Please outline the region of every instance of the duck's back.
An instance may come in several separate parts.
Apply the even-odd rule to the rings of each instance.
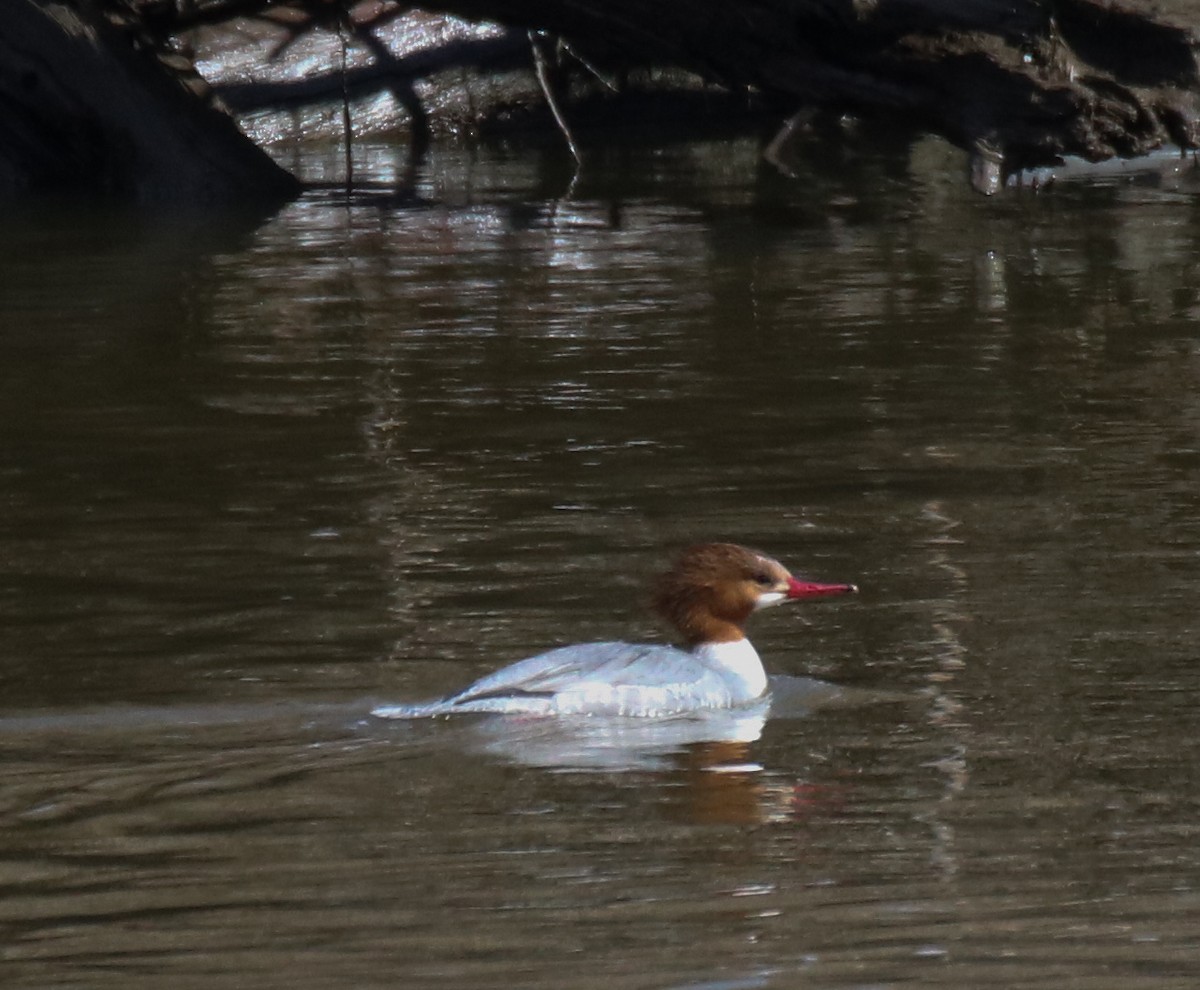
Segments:
[[[593,713],[615,715],[666,714],[700,708],[725,707],[748,700],[737,697],[737,686],[725,673],[696,654],[668,646],[602,642],[563,647],[522,660],[481,679],[459,693],[428,705],[375,710],[378,715],[402,717],[468,712],[551,714]]]

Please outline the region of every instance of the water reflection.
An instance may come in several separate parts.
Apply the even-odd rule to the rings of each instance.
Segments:
[[[631,774],[631,786],[664,787],[669,798],[663,812],[669,819],[697,824],[762,824],[787,820],[796,821],[840,807],[848,798],[846,781],[831,785],[794,775],[786,767],[762,763],[759,742],[769,720],[803,719],[818,711],[884,705],[899,713],[926,708],[926,698],[892,692],[856,690],[809,678],[773,676],[770,695],[757,705],[734,709],[709,709],[663,718],[641,718],[592,715],[545,717],[521,716],[458,716],[431,721],[424,719],[380,723],[373,729],[383,739],[393,732],[410,744],[419,739],[467,756],[562,773]]]
[[[681,759],[691,767],[723,774],[731,770],[757,771],[762,768],[750,764],[750,744],[759,739],[770,710],[770,701],[739,709],[713,709],[665,718],[643,718],[592,716],[553,718],[502,717],[477,719],[470,730],[469,747],[520,765],[567,770],[634,771],[661,771],[677,767]]]

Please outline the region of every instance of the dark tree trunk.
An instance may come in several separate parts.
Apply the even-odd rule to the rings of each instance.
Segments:
[[[130,37],[116,30],[88,6],[33,0],[0,0],[0,196],[45,191],[115,197],[146,203],[202,204],[240,200],[280,200],[296,192],[296,181],[244,137],[230,118],[181,82],[182,75],[160,64],[152,52],[135,50]]]

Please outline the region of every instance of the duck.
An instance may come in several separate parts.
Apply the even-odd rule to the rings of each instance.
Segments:
[[[508,665],[441,699],[413,705],[381,705],[371,712],[380,719],[412,718],[474,713],[545,716],[558,715],[599,715],[653,718],[711,709],[734,708],[760,702],[768,693],[768,677],[760,657],[744,631],[748,621],[756,612],[786,603],[856,594],[857,585],[798,580],[776,558],[735,543],[713,542],[688,547],[654,584],[651,599],[652,610],[677,632],[680,645],[598,642],[558,647]]]

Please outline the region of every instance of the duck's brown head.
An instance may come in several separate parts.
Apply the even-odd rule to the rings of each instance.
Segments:
[[[729,642],[744,638],[744,624],[755,610],[791,600],[847,594],[858,590],[853,584],[821,584],[796,580],[776,559],[740,545],[725,543],[709,543],[694,546],[684,551],[674,566],[656,582],[652,602],[654,610],[675,627],[689,647],[704,642]]]

